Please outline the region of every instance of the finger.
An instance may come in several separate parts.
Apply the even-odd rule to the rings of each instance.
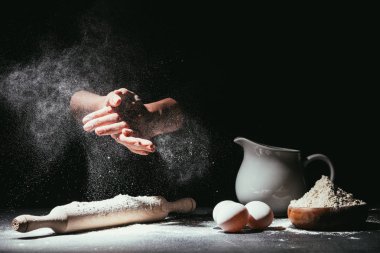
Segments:
[[[147,151],[150,152],[154,152],[155,150],[155,148],[152,142],[148,140],[139,138],[132,137],[128,137],[122,134],[118,138],[121,143],[123,143],[123,145],[127,145],[134,149]]]
[[[125,143],[120,142],[120,144],[124,145],[126,147],[130,150],[139,151],[148,152],[146,153],[151,153],[155,152],[155,149],[150,149],[146,147],[142,146],[138,146],[123,144]]]
[[[100,118],[98,117],[104,116],[113,112],[113,111],[112,107],[108,106],[93,112],[85,116],[82,120],[83,124],[85,124],[91,120],[95,119],[96,118]]]
[[[154,144],[150,141],[145,139],[133,137],[126,136],[123,134],[119,136],[119,139],[124,142],[130,145],[134,145],[139,146],[143,145],[144,146],[152,145]]]
[[[140,138],[128,137],[123,134],[114,134],[110,136],[118,143],[126,147],[130,150],[141,152],[141,151],[151,153],[155,151],[155,147],[151,141],[142,139]],[[141,142],[146,142],[150,145],[146,146],[141,145]],[[124,133],[124,128],[123,131]]]
[[[128,93],[128,90],[125,88],[121,88],[119,89],[114,91],[114,93],[119,95],[123,94],[124,95]]]
[[[139,153],[145,153],[147,154],[152,153],[155,151],[146,150],[135,146],[129,145],[128,145],[121,143],[123,145],[128,148],[131,152],[137,153],[141,154]]]
[[[119,140],[118,136],[120,136],[120,134],[114,134],[110,136],[115,139],[116,142],[128,148],[131,152],[141,155],[149,155],[147,154],[154,152],[152,151],[148,151],[136,149],[134,146],[128,145]]]
[[[100,136],[107,135],[116,134],[121,133],[124,128],[128,127],[128,124],[124,121],[120,122],[118,122],[113,124],[109,124],[102,126],[98,127],[95,129],[95,133]]]
[[[131,145],[126,143],[125,141],[119,140],[119,143],[123,145],[129,149],[134,150],[149,152],[151,153],[155,151],[155,149],[153,148],[148,147],[144,146]]]
[[[127,128],[123,128],[125,129],[122,129],[122,133],[113,134],[110,135],[111,137],[112,138],[118,142],[119,142],[119,136],[122,134],[124,134],[126,136],[130,136],[134,133],[132,129]]]
[[[88,132],[92,131],[96,128],[106,124],[112,124],[117,122],[120,121],[120,118],[118,114],[117,113],[113,113],[97,118],[96,118],[87,122],[83,127],[84,130]]]
[[[116,107],[120,105],[121,101],[122,100],[120,96],[114,92],[111,92],[108,96],[107,105],[109,105],[113,107]]]
[[[143,155],[145,156],[150,154],[150,153],[145,151],[135,150],[129,149],[130,151],[136,154]]]

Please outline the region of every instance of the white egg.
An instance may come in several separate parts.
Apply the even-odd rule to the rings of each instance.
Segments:
[[[213,211],[213,215],[212,213],[214,221],[217,222],[216,216],[217,217],[221,209],[226,207],[228,204],[232,204],[236,202],[229,200],[225,200],[220,202],[214,207]]]
[[[273,212],[269,205],[263,202],[259,201],[251,201],[245,205],[249,213],[248,222],[248,226],[253,229],[264,229],[270,225],[272,223],[274,216]]]
[[[214,219],[219,227],[223,229],[226,232],[238,232],[247,224],[248,220],[248,211],[246,207],[242,204],[231,201],[222,201],[215,206],[213,214]]]

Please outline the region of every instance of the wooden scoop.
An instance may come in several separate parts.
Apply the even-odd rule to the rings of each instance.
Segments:
[[[287,211],[289,219],[296,228],[304,229],[309,230],[332,231],[352,229],[356,229],[363,225],[366,220],[368,216],[368,207],[365,203],[364,205],[348,206],[337,208],[305,208],[293,207],[289,206]]]
[[[44,216],[22,215],[15,218],[12,222],[12,228],[17,231],[22,232],[26,232],[45,227],[53,229],[57,233],[64,233],[117,226],[141,222],[150,222],[162,220],[171,212],[178,212],[183,213],[192,212],[196,206],[196,202],[191,198],[185,198],[172,202],[168,202],[164,197],[135,197],[127,196],[133,204],[132,206],[123,206],[114,199],[124,197],[120,195],[112,199],[105,200],[94,202],[73,202],[67,205],[54,207],[48,215]]]

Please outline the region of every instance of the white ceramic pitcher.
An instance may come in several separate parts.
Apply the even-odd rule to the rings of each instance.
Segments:
[[[235,189],[238,200],[244,204],[254,200],[262,201],[268,204],[273,210],[276,216],[282,216],[286,215],[287,208],[291,200],[300,198],[306,191],[303,170],[309,163],[315,160],[322,160],[328,164],[330,171],[330,179],[334,180],[334,169],[332,164],[327,156],[320,154],[316,154],[308,156],[305,161],[301,160],[300,150],[297,150],[275,147],[259,144],[242,137],[238,137],[233,140],[244,148],[244,157],[236,179]]]

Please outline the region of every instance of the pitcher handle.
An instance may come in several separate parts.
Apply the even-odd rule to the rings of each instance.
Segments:
[[[304,163],[304,168],[312,162],[316,160],[320,160],[325,162],[328,166],[330,170],[330,179],[333,183],[335,176],[335,172],[334,167],[332,163],[328,157],[322,154],[314,154],[307,157],[305,162]]]

